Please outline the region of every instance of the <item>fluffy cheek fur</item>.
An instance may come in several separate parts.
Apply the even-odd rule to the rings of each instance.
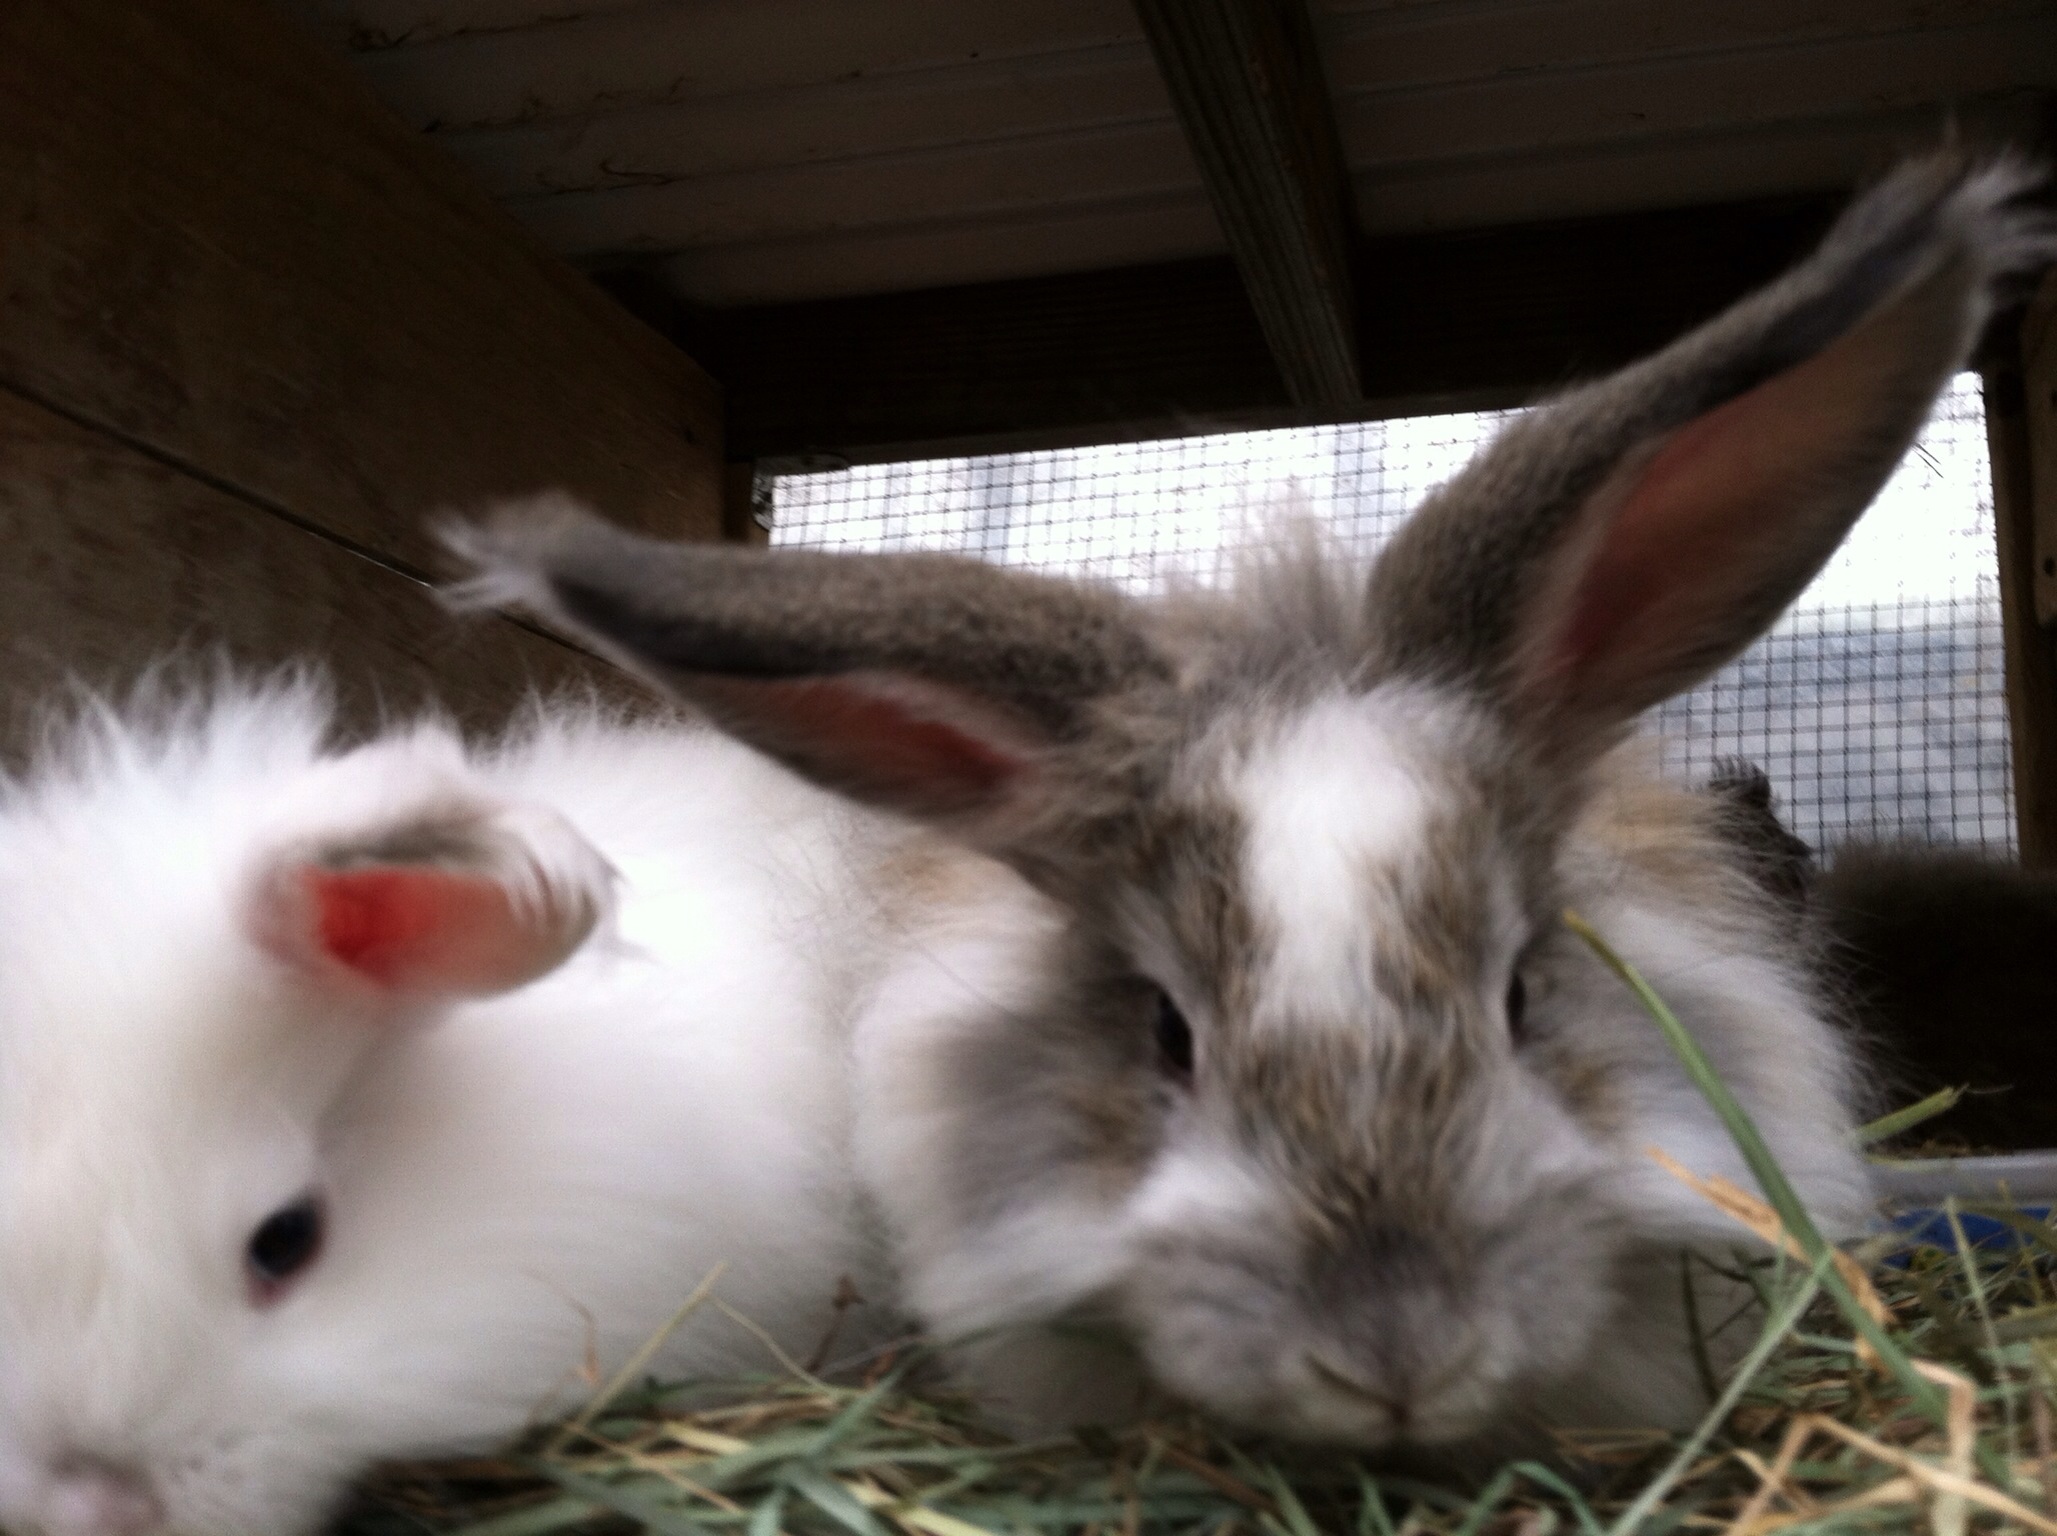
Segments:
[[[909,959],[885,978],[859,1015],[856,1033],[861,1108],[857,1136],[862,1171],[897,1239],[905,1285],[923,1322],[945,1338],[1075,1317],[1116,1285],[1126,1264],[1121,1208],[1153,1152],[1164,1105],[1149,1072],[1149,998],[1129,979],[1105,976],[1105,963],[1052,906],[995,865],[959,869],[955,903],[908,947]]]

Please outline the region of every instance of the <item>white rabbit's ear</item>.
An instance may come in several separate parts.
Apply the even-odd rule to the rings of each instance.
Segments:
[[[262,947],[310,979],[403,1004],[492,995],[521,986],[554,970],[578,949],[605,915],[611,900],[610,872],[601,858],[560,823],[546,827],[548,849],[536,850],[505,825],[471,821],[426,837],[418,826],[279,859],[255,883],[249,916],[250,931]]]
[[[1471,679],[1555,745],[1581,752],[1715,669],[1766,629],[1820,569],[1903,455],[1992,308],[1994,281],[2053,254],[2048,223],[2017,200],[2036,178],[2018,164],[1976,166],[1945,155],[1908,165],[1854,204],[1809,261],[1660,354],[1520,419],[1427,506],[1375,569],[1369,601],[1397,665]]]
[[[846,555],[660,543],[628,534],[565,502],[549,499],[502,511],[490,524],[446,529],[445,538],[476,574],[451,595],[460,603],[522,606],[705,711],[723,729],[828,788],[872,804],[969,829],[1011,807],[1045,753],[1085,734],[1096,704],[1127,687],[1169,676],[1132,603],[1118,592],[939,555]]]

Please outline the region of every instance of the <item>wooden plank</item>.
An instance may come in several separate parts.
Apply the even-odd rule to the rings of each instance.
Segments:
[[[1190,191],[1055,212],[1032,211],[1022,216],[853,230],[811,232],[795,238],[698,247],[660,259],[680,297],[722,310],[857,295],[874,295],[1144,265],[1220,252],[1222,241],[1213,210],[1197,182]]]
[[[1135,0],[1136,8],[1271,351],[1294,403],[1312,409],[1346,409],[1361,394],[1353,259],[1356,234],[1350,187],[1304,0]]]
[[[1381,233],[1519,224],[1677,206],[1681,186],[1704,188],[1713,204],[1849,187],[1894,158],[1901,148],[1934,143],[1934,118],[1925,110],[1647,145],[1639,150],[1573,149],[1562,154],[1425,167],[1359,181],[1359,207],[1367,227]],[[812,232],[789,239],[702,246],[663,259],[681,295],[711,307],[756,306],[1157,263],[1219,250],[1218,225],[1197,185],[1191,194],[1096,205],[1044,218],[1036,213],[976,222],[931,220],[882,228]],[[1999,116],[1968,103],[1961,116],[1967,131],[2020,139],[2033,124],[2035,98],[2008,98],[2009,112]],[[2023,125],[2023,132],[2003,133],[2002,116]]]
[[[1170,103],[1141,40],[1010,59],[976,58],[917,69],[864,70],[854,57],[841,75],[818,83],[693,95],[654,104],[600,97],[578,115],[480,127],[463,125],[444,110],[431,112],[436,142],[472,169],[489,192],[505,197],[638,184],[828,160],[846,165],[883,153],[1019,139],[1170,116]],[[1340,100],[1498,82],[1509,58],[1522,59],[1524,77],[1570,78],[1599,64],[1640,68],[1720,50],[1725,57],[1693,73],[1698,80],[1736,69],[1730,52],[1896,32],[1913,43],[1976,23],[2033,21],[2047,8],[2047,0],[1981,0],[1949,9],[1945,29],[1929,0],[1867,6],[1863,0],[1817,0],[1811,7],[1766,0],[1715,7],[1651,7],[1646,0],[1563,0],[1490,17],[1382,13],[1376,26],[1330,38],[1325,57]],[[1386,139],[1358,147],[1361,164],[1413,164],[1436,150],[1434,139]]]
[[[2057,869],[2057,655],[2052,632],[2036,622],[2034,576],[2036,469],[2032,467],[2027,404],[2019,358],[2001,355],[1985,371],[1984,397],[1992,472],[2019,859],[2028,869]]]
[[[1139,41],[996,63],[985,60],[909,72],[863,74],[822,84],[722,94],[651,105],[600,108],[576,119],[433,132],[435,143],[466,166],[490,195],[509,197],[678,182],[693,178],[829,162],[847,173],[867,160],[928,150],[1082,135],[1149,122],[1171,124],[1171,108],[1146,46]]]
[[[909,5],[903,0],[706,0],[593,15],[567,0],[572,18],[528,29],[453,37],[441,42],[368,53],[359,62],[381,95],[415,126],[472,126],[571,118],[595,109],[818,83],[862,75],[908,72],[982,59],[1000,63],[1138,39],[1141,31],[1124,0],[951,0],[946,4]]]
[[[1139,268],[987,284],[893,296],[768,306],[716,316],[707,354],[729,388],[732,451],[761,459],[823,453],[863,460],[1086,442],[1331,418],[1292,405],[1231,263],[1218,257]],[[1359,285],[1366,400],[1351,416],[1506,403],[1640,356],[1775,274],[1819,233],[1841,198],[1812,196],[1471,232],[1391,237],[1368,244]]]
[[[428,588],[175,470],[113,439],[0,390],[0,539],[9,555],[0,565],[0,756],[18,750],[37,703],[63,678],[120,689],[146,664],[176,649],[198,659],[223,654],[259,670],[293,657],[322,658],[336,678],[348,719],[368,727],[383,710],[408,710],[434,699],[470,725],[498,724],[534,688],[580,685],[630,700],[636,691],[611,670],[557,641],[498,618],[456,620],[441,608]]]
[[[453,37],[514,31],[648,5],[646,0],[281,0],[284,9],[296,14],[308,27],[336,44],[367,51],[417,45]]]
[[[886,227],[919,228],[1030,215],[1060,221],[1075,211],[1197,192],[1199,183],[1187,145],[1176,124],[1169,121],[1121,124],[1078,134],[934,148],[851,162],[827,161],[510,200],[504,205],[546,246],[577,258],[674,251],[709,244],[806,238],[835,232]]]
[[[1339,95],[1335,111],[1350,167],[1360,175],[1385,165],[1527,154],[1590,145],[1627,146],[1671,135],[1725,133],[1748,127],[1919,108],[1931,110],[1939,134],[1950,106],[1963,99],[1991,93],[2057,87],[2057,13],[2043,9],[1942,32],[1848,38],[1740,54],[1635,60],[1604,68],[1515,74],[1425,88]]]
[[[1362,223],[1372,233],[1511,224],[1680,205],[1682,193],[1692,203],[1708,203],[1857,186],[1908,153],[1931,148],[1943,137],[1936,108],[1925,106],[1899,111],[1862,112],[1820,120],[1788,121],[1623,143],[1570,143],[1551,150],[1449,161],[1434,159],[1375,167],[1354,178]],[[2019,137],[2013,128],[2034,123],[2037,94],[2016,92],[1957,103],[1958,131],[1977,142],[2006,142]]]
[[[414,134],[383,113],[353,74],[258,0],[12,0],[0,15],[0,383],[412,570],[437,558],[422,523],[436,509],[551,486],[565,486],[648,528],[712,537],[720,527],[720,394],[706,374],[536,245]]]
[[[599,260],[608,248],[668,252],[683,295],[702,304],[728,306],[894,291],[1163,260],[1221,249],[1218,226],[1196,179],[1182,178],[1182,149],[1165,130],[1147,153],[1133,153],[1133,128],[1065,141],[1061,155],[1033,142],[973,145],[913,155],[749,172],[661,189],[639,206],[634,190],[587,197],[606,206],[611,227],[597,232],[576,197],[538,202],[547,233]],[[1357,178],[1357,201],[1366,230],[1381,233],[1518,223],[1678,205],[1681,187],[1699,189],[1709,203],[1853,185],[1908,149],[1933,145],[1938,132],[1934,111],[1920,109],[1622,145],[1575,145],[1549,153],[1387,167]],[[2032,118],[2035,96],[1965,102],[1958,116],[1966,130],[1997,138],[2005,121]]]
[[[2006,19],[2033,17],[2046,7],[2045,0],[1752,0],[1724,0],[1720,5],[1652,5],[1646,0],[1556,0],[1544,5],[1517,2],[1499,5],[1410,5],[1357,12],[1331,3],[1326,6],[1325,57],[1338,102],[1361,91],[1415,90],[1504,76],[1515,59],[1524,75],[1570,74],[1602,67],[1800,47],[1827,41],[1901,34],[1936,34]]]
[[[2043,627],[2057,625],[2057,269],[2045,276],[2024,318],[2021,331],[2021,367],[2030,486],[2030,543],[2035,617]]]

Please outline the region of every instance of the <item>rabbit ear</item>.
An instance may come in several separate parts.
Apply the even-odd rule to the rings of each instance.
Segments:
[[[1554,744],[1580,750],[1605,741],[1640,712],[1706,676],[1767,628],[1819,570],[1902,457],[1952,373],[1963,363],[1989,311],[1994,278],[2052,253],[2049,230],[2011,203],[2036,178],[2014,163],[1975,169],[1943,155],[1906,166],[1852,206],[1808,262],[1660,354],[1517,421],[1404,530],[1372,573],[1372,617],[1399,667],[1470,679]]]
[[[705,710],[724,729],[816,781],[860,800],[930,819],[962,821],[1001,811],[1025,792],[1042,755],[1083,733],[1096,700],[1146,679],[1168,675],[1127,601],[1115,592],[937,555],[845,555],[659,543],[628,534],[553,499],[503,513],[490,526],[449,529],[445,538],[480,574],[453,594],[457,602],[522,606]]]
[[[611,901],[611,873],[600,856],[555,817],[506,815],[497,819],[455,812],[278,859],[256,883],[248,924],[262,946],[309,978],[399,1002],[425,1002],[491,995],[518,987],[555,969],[581,945],[604,915]]]

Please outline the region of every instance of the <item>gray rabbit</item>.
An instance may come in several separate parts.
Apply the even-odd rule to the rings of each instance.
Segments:
[[[453,536],[476,570],[472,599],[523,606],[701,708],[720,728],[871,812],[925,829],[861,875],[889,922],[848,998],[858,1174],[885,1220],[906,1305],[956,1352],[966,1379],[1027,1424],[1124,1416],[1150,1386],[1233,1421],[1315,1441],[1499,1455],[1558,1425],[1677,1424],[1702,1408],[1679,1283],[1681,1248],[1733,1249],[1740,1232],[1645,1154],[1655,1145],[1695,1170],[1750,1182],[1730,1142],[1636,1003],[1558,921],[1575,907],[1652,979],[1714,1058],[1827,1230],[1851,1234],[1868,1221],[1872,1192],[1850,1134],[1865,1085],[1778,900],[1736,861],[1714,802],[1660,785],[1624,739],[1642,712],[1701,679],[1768,627],[1822,565],[1899,460],[1988,317],[1996,283],[2051,254],[2049,231],[2017,205],[2027,170],[1942,156],[1907,164],[1855,203],[1808,261],[1664,351],[1514,421],[1363,569],[1313,546],[1256,561],[1230,589],[1157,601],[933,555],[846,556],[655,544],[548,502]]]

